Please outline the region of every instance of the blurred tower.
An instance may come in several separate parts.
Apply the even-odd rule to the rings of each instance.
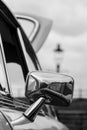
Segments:
[[[59,72],[60,72],[60,66],[63,59],[63,55],[64,51],[61,47],[60,42],[59,44],[58,42],[57,47],[54,51],[55,52],[55,56],[54,59],[55,57],[56,67],[56,71]]]

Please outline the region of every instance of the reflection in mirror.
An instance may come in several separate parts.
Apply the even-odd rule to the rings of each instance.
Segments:
[[[67,82],[59,83],[61,82],[57,83],[56,82],[49,84],[48,88],[54,91],[65,95],[66,96],[71,96],[72,95],[73,85],[72,87],[72,82],[66,83]]]
[[[65,105],[63,106],[70,104],[72,100],[73,93],[74,81],[72,77],[66,75],[55,73],[48,72],[36,71],[37,72],[32,72],[32,73],[28,75],[26,85],[26,96],[29,98],[33,99],[34,101],[38,98],[42,96],[43,96],[48,99],[46,101],[47,104],[56,105]]]

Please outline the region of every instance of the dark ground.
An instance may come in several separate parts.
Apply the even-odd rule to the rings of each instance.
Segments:
[[[59,107],[57,108],[60,121],[67,125],[70,130],[87,130],[87,99],[74,99],[72,103],[69,107]]]
[[[71,130],[87,130],[87,99],[74,99],[71,105],[67,107],[56,107],[57,113],[58,111],[58,116],[59,120],[67,126],[69,126],[67,127]],[[22,100],[24,100],[23,98]]]

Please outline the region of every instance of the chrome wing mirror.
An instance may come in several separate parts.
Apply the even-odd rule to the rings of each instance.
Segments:
[[[50,105],[61,106],[65,106],[69,105],[72,101],[73,94],[74,82],[73,78],[69,76],[61,74],[49,72],[37,71],[36,72],[32,72],[28,74],[26,84],[26,89],[25,94],[31,102],[34,102],[41,97],[44,97],[45,99],[45,103]]]
[[[31,100],[32,104],[20,117],[10,123],[14,127],[19,125],[20,126],[22,125],[20,124],[25,124],[29,119],[29,122],[33,122],[34,121],[36,116],[44,104],[46,104],[58,106],[65,106],[69,105],[72,101],[73,93],[74,81],[72,77],[61,74],[48,72],[39,71],[33,72],[32,72],[28,74],[26,81],[26,89],[25,94],[29,100],[30,102]]]

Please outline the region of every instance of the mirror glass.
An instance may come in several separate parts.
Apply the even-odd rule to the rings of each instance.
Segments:
[[[32,73],[28,75],[27,79],[26,88],[26,95],[27,97],[32,99],[35,100],[41,96],[43,96],[48,99],[46,101],[47,104],[56,105],[56,106],[59,105],[68,105],[70,104],[72,100],[73,94],[74,81],[72,77],[62,74],[55,73],[51,72],[47,72],[37,71],[36,72],[32,72]]]

